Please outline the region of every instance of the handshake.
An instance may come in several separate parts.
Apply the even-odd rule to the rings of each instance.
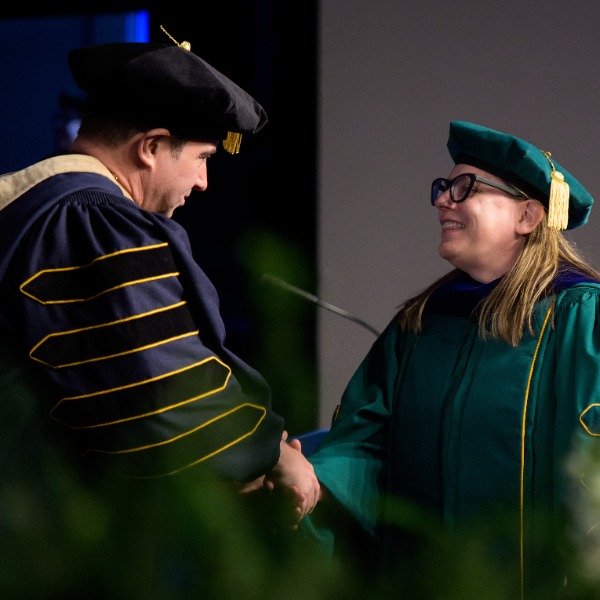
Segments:
[[[280,456],[276,465],[266,474],[254,480],[244,484],[240,484],[239,491],[242,495],[253,496],[276,495],[284,511],[284,523],[295,530],[302,518],[313,511],[322,496],[321,486],[315,474],[313,466],[302,453],[301,443],[297,438],[287,442],[288,433],[284,431],[280,445]]]

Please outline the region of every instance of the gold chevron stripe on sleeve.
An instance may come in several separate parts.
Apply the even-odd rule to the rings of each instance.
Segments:
[[[144,247],[128,249],[98,257],[88,264],[80,266],[72,266],[40,271],[23,283],[20,288],[22,293],[42,304],[51,304],[88,301],[101,295],[123,287],[154,280],[177,276],[178,272],[167,243],[162,243]]]
[[[211,357],[203,361],[160,376],[111,389],[60,400],[50,413],[52,417],[71,428],[76,429],[104,427],[154,415],[177,408],[221,391],[226,387],[232,370],[216,357]]]
[[[172,475],[203,462],[219,454],[250,436],[256,431],[266,415],[266,407],[245,403],[177,436],[152,444],[114,451],[106,451],[100,448],[89,449],[86,453],[86,458],[93,458],[111,466],[119,474],[130,477],[151,478]]]
[[[108,359],[144,350],[182,338],[197,335],[198,331],[186,303],[181,302],[176,304],[116,321],[79,329],[50,334],[33,347],[29,354],[32,359],[54,368],[61,368]]]

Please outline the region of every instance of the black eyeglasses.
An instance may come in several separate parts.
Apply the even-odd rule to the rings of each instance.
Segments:
[[[431,204],[434,205],[437,200],[443,193],[449,189],[450,193],[450,198],[453,202],[458,203],[463,202],[469,195],[476,181],[490,186],[503,191],[515,197],[519,197],[524,199],[528,199],[527,195],[517,188],[493,181],[473,173],[463,173],[451,180],[444,178],[437,178],[432,182],[431,193]]]

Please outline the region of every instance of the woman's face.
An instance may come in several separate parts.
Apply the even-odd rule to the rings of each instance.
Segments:
[[[439,254],[453,266],[465,272],[478,281],[486,283],[504,275],[514,264],[522,251],[525,241],[523,222],[527,200],[516,198],[505,192],[480,182],[476,181],[470,193],[463,202],[456,203],[451,200],[449,190],[443,192],[435,202],[441,227],[441,241],[438,248]],[[490,173],[466,164],[457,164],[447,178],[451,180],[463,173],[474,173],[496,182],[506,183]]]

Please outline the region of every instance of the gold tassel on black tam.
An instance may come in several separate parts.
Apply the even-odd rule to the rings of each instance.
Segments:
[[[178,43],[166,30],[162,25],[160,25],[160,29],[178,46],[183,49],[189,51],[191,51],[191,45],[189,42],[185,41]]]
[[[224,150],[231,154],[238,154],[240,150],[242,135],[243,134],[229,131],[227,134],[226,138],[222,143]],[[160,29],[178,46],[187,51],[191,51],[191,44],[186,41],[179,43],[170,35],[162,25],[160,25]]]

